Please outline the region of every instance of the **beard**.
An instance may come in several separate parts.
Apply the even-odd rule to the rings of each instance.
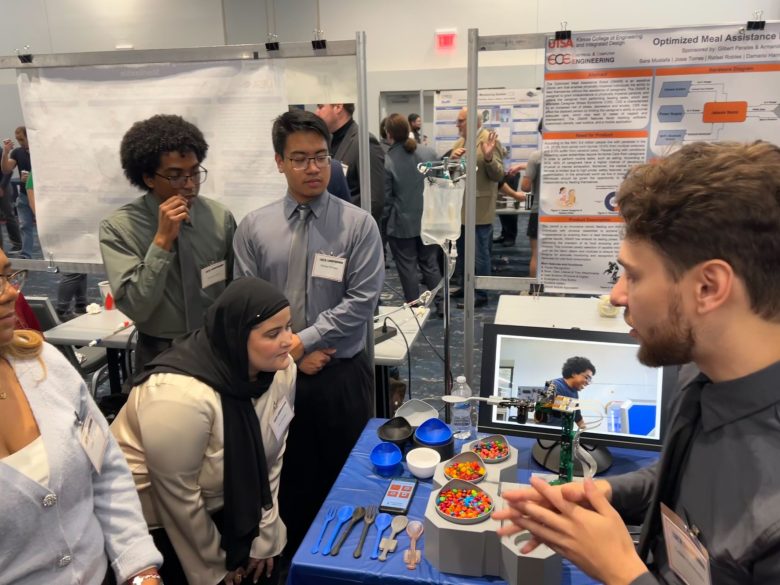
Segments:
[[[690,324],[682,313],[679,295],[673,293],[670,299],[668,314],[665,322],[649,327],[646,333],[641,336],[637,359],[643,364],[649,367],[656,367],[685,364],[692,361],[692,357],[694,345],[694,336]]]

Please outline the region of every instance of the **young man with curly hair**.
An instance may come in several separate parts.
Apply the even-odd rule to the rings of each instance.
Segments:
[[[584,357],[579,357],[575,356],[566,360],[562,367],[562,376],[552,381],[555,386],[557,395],[578,399],[580,391],[590,384],[592,379],[596,372],[596,368],[590,360]],[[575,413],[575,422],[581,430],[585,430],[586,426],[579,408]],[[555,420],[560,420],[560,415]]]
[[[136,122],[123,137],[120,149],[121,164],[130,183],[146,193],[122,207],[101,222],[99,236],[102,255],[116,306],[133,320],[139,332],[135,363],[137,371],[171,344],[173,339],[202,325],[203,314],[224,289],[233,274],[232,241],[236,226],[233,216],[222,204],[199,195],[200,186],[206,179],[207,171],[201,164],[206,156],[208,145],[199,129],[177,115],[156,115],[146,120]]]

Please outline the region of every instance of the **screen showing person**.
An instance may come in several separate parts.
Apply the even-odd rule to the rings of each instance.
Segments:
[[[578,356],[574,356],[567,359],[562,366],[561,377],[555,379],[550,382],[555,388],[555,395],[567,397],[579,400],[579,394],[583,389],[590,384],[597,369],[588,358]],[[576,409],[574,415],[574,421],[579,428],[584,430],[586,426],[580,409]],[[561,421],[562,415],[554,415],[555,421]]]
[[[486,325],[484,335],[481,396],[501,396],[510,401],[480,411],[480,430],[549,438],[560,437],[562,415],[554,415],[534,418],[534,405],[550,386],[555,388],[555,395],[568,397],[576,401],[574,421],[592,443],[659,447],[662,439],[664,389],[676,379],[676,368],[649,368],[637,360],[637,343],[628,335],[623,333],[554,329],[499,325]],[[527,409],[513,405],[510,399],[519,399],[529,404]],[[552,378],[558,371],[561,376]]]

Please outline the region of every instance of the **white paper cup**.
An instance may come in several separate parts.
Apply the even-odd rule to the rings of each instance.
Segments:
[[[109,294],[113,295],[111,290],[109,281],[100,281],[98,284],[101,296],[101,300],[104,308],[106,308],[106,300]],[[111,308],[112,309],[114,308],[113,304]]]
[[[615,306],[611,304],[610,299],[610,295],[600,295],[598,303],[598,310],[599,314],[603,317],[612,318],[617,317],[620,313],[620,307]]]

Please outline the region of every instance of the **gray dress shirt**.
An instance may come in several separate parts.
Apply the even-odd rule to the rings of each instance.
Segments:
[[[351,358],[364,348],[366,337],[366,324],[371,321],[384,281],[384,262],[380,235],[375,221],[365,210],[330,195],[327,191],[310,203],[312,211],[308,229],[307,288],[307,327],[297,333],[307,353],[322,348],[336,348],[336,358]],[[284,198],[248,214],[239,226],[234,239],[235,263],[235,276],[255,276],[265,279],[284,291],[287,280],[287,270],[297,203],[288,192]],[[339,282],[311,275],[316,253],[347,259],[343,279]]]
[[[181,273],[175,247],[169,252],[152,243],[157,230],[159,199],[150,192],[115,211],[100,223],[99,235],[101,252],[116,306],[133,320],[140,331],[148,335],[172,339],[187,332]],[[182,227],[192,248],[194,258],[199,270],[222,260],[226,262],[226,280],[200,289],[200,298],[204,312],[221,293],[232,277],[233,269],[232,241],[236,226],[233,216],[225,207],[215,201],[197,196],[190,210],[190,224]]]
[[[690,384],[703,384],[701,419],[681,476],[679,495],[673,507],[676,513],[701,535],[699,539],[709,552],[712,585],[761,584],[780,583],[780,474],[776,461],[780,448],[780,395],[778,388],[780,361],[769,367],[737,380],[713,383],[701,376]],[[650,506],[658,506],[655,489],[658,465],[629,474],[607,478],[613,490],[612,504],[629,523],[636,523]],[[662,534],[654,553],[653,573],[640,576],[632,585],[647,585],[659,583],[681,584],[668,565]],[[679,399],[672,409],[676,416]]]

